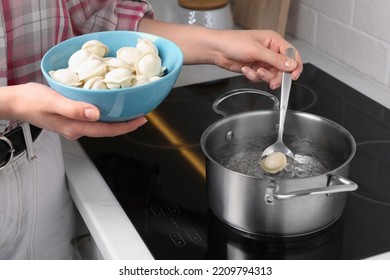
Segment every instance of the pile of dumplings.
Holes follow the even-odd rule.
[[[152,41],[143,38],[139,38],[135,47],[126,46],[119,49],[116,53],[116,57],[107,57],[109,49],[106,45],[97,40],[92,40],[85,42],[79,50],[72,54],[68,61],[68,67],[63,69],[49,72],[50,76],[56,81],[66,85],[88,89],[116,89],[130,87],[151,82],[161,78],[165,70],[162,66],[162,62],[156,45]]]

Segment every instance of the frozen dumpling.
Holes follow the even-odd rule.
[[[272,153],[263,159],[261,160],[260,165],[262,169],[271,174],[276,173],[282,171],[285,167],[287,163],[287,159],[285,155],[283,153],[279,152],[274,152],[276,153]]]

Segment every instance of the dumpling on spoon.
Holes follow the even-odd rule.
[[[285,167],[287,163],[287,159],[285,155],[283,153],[279,152],[274,152],[267,156],[259,162],[262,169],[269,173],[273,174],[282,171]]]

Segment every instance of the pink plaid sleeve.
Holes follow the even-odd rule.
[[[108,30],[137,30],[140,20],[144,17],[153,18],[154,14],[151,5],[146,1],[106,0],[67,0],[67,5],[75,35]]]

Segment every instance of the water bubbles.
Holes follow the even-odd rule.
[[[295,157],[294,160],[288,157],[286,167],[280,172],[273,174],[268,173],[261,168],[259,161],[264,148],[267,145],[256,145],[249,143],[240,143],[232,141],[235,143],[230,143],[222,148],[219,152],[218,160],[221,165],[233,171],[243,174],[261,178],[297,179],[311,177],[321,175],[333,169],[335,164],[332,160],[332,156],[329,152],[323,151],[313,143],[305,141],[304,146],[308,149],[299,149],[299,152],[294,153]],[[307,150],[307,153],[306,153],[301,150]]]

